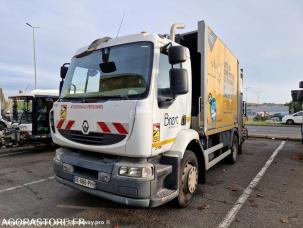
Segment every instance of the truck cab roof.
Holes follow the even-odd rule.
[[[36,97],[41,96],[58,97],[59,95],[59,91],[57,90],[49,90],[35,89],[37,90],[33,90],[29,92],[22,92],[15,95],[9,97],[9,98],[20,97]]]
[[[92,49],[90,48],[94,45],[93,49],[92,51],[100,49],[105,47],[121,45],[122,44],[130,43],[144,41],[149,41],[155,43],[159,41],[164,44],[172,41],[164,37],[160,36],[156,34],[151,34],[146,32],[142,32],[142,33],[124,36],[119,37],[115,38],[105,37],[98,39],[94,41],[90,44],[79,49],[75,52],[74,56],[78,56],[82,53],[86,52],[87,51]]]

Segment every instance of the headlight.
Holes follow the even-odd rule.
[[[119,168],[119,175],[124,176],[140,178],[153,178],[154,176],[153,167],[131,167],[123,166]]]
[[[55,160],[60,161],[61,161],[61,157],[63,153],[61,150],[57,150],[55,156]]]

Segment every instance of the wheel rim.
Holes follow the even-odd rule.
[[[187,164],[186,167],[188,171],[187,180],[187,188],[188,190],[191,194],[194,193],[197,187],[198,177],[198,171],[196,167],[191,165],[192,164]]]

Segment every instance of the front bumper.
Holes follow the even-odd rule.
[[[78,189],[84,192],[101,197],[105,199],[111,200],[111,201],[123,204],[128,205],[139,207],[149,207],[150,203],[150,199],[138,199],[121,196],[106,192],[99,190],[91,189],[84,187],[83,187],[68,180],[56,176],[56,180],[61,183],[73,188]]]
[[[60,161],[54,159],[53,167],[57,180],[61,183],[88,193],[123,204],[139,207],[155,207],[165,203],[176,197],[178,194],[178,170],[179,160],[176,158],[168,158],[157,160],[153,160],[155,177],[149,180],[144,179],[127,177],[118,175],[119,166],[116,164],[121,164],[121,160],[115,160],[102,158],[90,157],[83,154],[76,153],[65,150],[61,157]],[[74,176],[77,176],[92,180],[96,184],[95,189],[88,188],[74,183]],[[66,172],[63,167],[63,163],[71,165],[75,168],[73,173]],[[98,173],[103,173],[111,177],[106,182],[100,180]],[[142,160],[135,164],[144,164]],[[122,164],[125,164],[125,159]],[[131,163],[134,164],[132,159]]]

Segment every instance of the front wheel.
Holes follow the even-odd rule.
[[[294,123],[295,122],[291,119],[290,119],[286,121],[286,125],[293,125]]]
[[[177,200],[178,205],[183,208],[188,206],[191,202],[193,198],[193,196],[196,191],[198,184],[198,163],[196,155],[192,151],[188,150],[187,149],[182,160],[181,161],[180,178],[179,183],[179,194]]]

